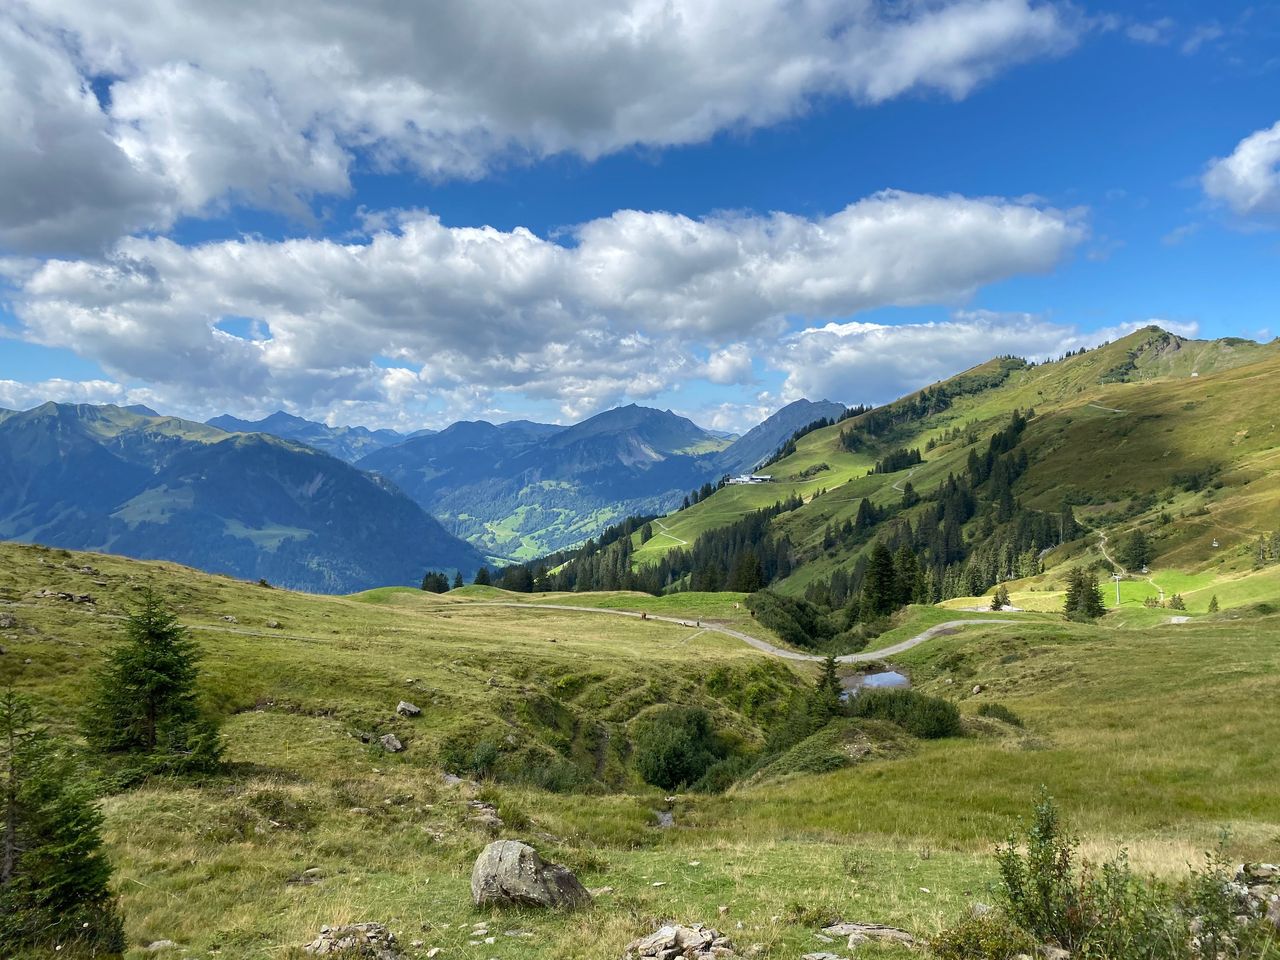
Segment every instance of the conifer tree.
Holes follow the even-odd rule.
[[[452,589],[459,589],[465,585],[461,571],[460,570],[456,572],[452,585]]]
[[[819,712],[827,717],[835,715],[839,710],[841,686],[837,671],[837,663],[834,655],[828,655],[824,661],[822,670],[818,679],[816,691],[816,705]]]
[[[108,653],[103,669],[95,676],[84,732],[91,745],[106,753],[152,754],[158,767],[170,770],[207,770],[216,767],[220,753],[216,725],[201,716],[197,692],[199,650],[196,645],[154,592],[146,591],[140,605],[125,621],[125,640]]]
[[[473,584],[479,586],[487,586],[491,585],[490,573],[487,567],[481,566],[475,575],[473,580]]]
[[[867,620],[890,613],[895,609],[896,583],[896,573],[892,554],[883,542],[878,541],[872,551],[862,589],[862,619]]]
[[[1219,602],[1216,594],[1212,596],[1208,606],[1208,613],[1215,613],[1219,612],[1220,608]]]
[[[101,848],[101,817],[61,748],[44,729],[29,702],[11,690],[0,694],[0,944],[10,957],[24,948],[61,951],[66,945],[92,956],[118,956],[124,949],[123,926],[108,886],[111,870]]]

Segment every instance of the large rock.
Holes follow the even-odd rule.
[[[489,844],[479,856],[474,866],[471,881],[471,890],[474,903],[478,906],[493,905],[497,906],[512,905],[573,908],[591,902],[590,894],[569,869],[562,866],[545,862],[531,846],[516,840],[500,840]]]

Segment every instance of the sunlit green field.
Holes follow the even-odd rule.
[[[293,594],[159,564],[0,544],[0,611],[18,617],[17,627],[0,635],[0,682],[33,694],[58,730],[73,736],[87,677],[141,586],[159,588],[200,640],[208,701],[225,720],[228,772],[203,784],[161,782],[106,796],[107,838],[136,959],[152,940],[171,939],[185,956],[285,958],[323,925],[368,919],[390,924],[414,958],[440,946],[443,958],[609,957],[665,919],[710,922],[778,960],[824,948],[815,935],[822,922],[837,918],[896,923],[928,937],[990,892],[992,845],[1013,827],[1041,783],[1051,787],[1095,854],[1128,846],[1138,866],[1178,874],[1228,827],[1233,857],[1280,856],[1280,812],[1273,792],[1280,746],[1273,734],[1280,691],[1280,618],[1224,613],[1175,626],[1147,620],[1125,629],[1126,610],[1090,627],[1035,613],[933,639],[890,661],[924,690],[956,701],[968,720],[966,737],[932,742],[903,739],[900,750],[825,774],[779,774],[717,796],[682,793],[673,802],[674,828],[656,826],[665,793],[642,783],[628,762],[628,733],[635,718],[664,702],[703,706],[744,750],[757,748],[769,726],[768,707],[815,680],[816,665],[789,665],[716,633],[635,618],[528,607],[529,602],[635,610],[731,623],[756,633],[734,595],[515,595],[475,587],[440,596],[393,588],[341,599]],[[614,888],[580,915],[476,912],[467,897],[470,865],[491,834],[469,818],[476,799],[493,803],[506,825],[498,835],[522,838],[579,872],[588,886]],[[509,771],[569,763],[596,778],[566,792],[550,792],[523,781],[446,785],[440,773],[453,743],[494,741]],[[882,647],[960,614],[940,608],[910,608],[875,645]],[[1023,730],[973,716],[982,702],[1003,702],[1026,721]],[[391,756],[357,737],[395,731],[407,750]],[[35,596],[43,588],[94,595],[92,606]],[[467,931],[484,919],[499,942],[472,946]],[[401,697],[424,709],[417,720],[394,715]],[[765,706],[749,709],[740,692],[765,691]],[[868,947],[866,956],[906,956]]]

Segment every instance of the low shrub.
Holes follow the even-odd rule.
[[[636,769],[646,782],[670,790],[697,782],[719,761],[724,759],[725,751],[715,734],[710,715],[702,708],[670,706],[652,712],[637,720],[633,729],[633,760]]]
[[[931,944],[933,954],[941,960],[1011,960],[1020,955],[1035,955],[1035,940],[1002,913],[993,912],[980,916],[970,915],[943,931]]]
[[[933,739],[961,735],[960,715],[955,705],[945,700],[907,689],[864,689],[850,701],[849,710],[851,716],[886,720],[899,726],[915,737],[923,739]]]
[[[989,717],[1020,728],[1024,726],[1024,722],[1016,713],[1006,706],[1000,703],[983,703],[977,710],[977,716]]]

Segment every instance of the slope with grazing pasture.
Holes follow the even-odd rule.
[[[1280,681],[1277,617],[1204,617],[1194,623],[1125,629],[1030,618],[935,638],[892,661],[921,688],[960,705],[965,735],[928,742],[868,726],[828,729],[722,797],[644,786],[631,755],[636,720],[667,705],[703,707],[726,739],[750,752],[784,720],[776,712],[790,691],[813,682],[813,666],[786,664],[722,636],[665,623],[589,613],[491,605],[523,599],[475,587],[440,596],[390,588],[346,598],[294,594],[158,563],[0,543],[0,681],[34,697],[60,732],[73,736],[88,677],[140,589],[150,585],[173,603],[202,647],[206,706],[223,718],[229,767],[206,781],[161,780],[104,795],[107,845],[134,950],[166,938],[188,956],[293,957],[322,925],[371,920],[389,923],[413,960],[436,948],[466,959],[613,956],[663,918],[717,923],[768,960],[819,950],[818,927],[832,917],[893,923],[929,937],[990,893],[992,843],[1013,828],[1041,783],[1049,786],[1095,856],[1127,845],[1137,866],[1177,876],[1228,826],[1230,857],[1276,860],[1280,839],[1272,782],[1280,757],[1272,729]],[[494,836],[523,838],[606,892],[579,914],[477,911],[469,905],[468,876],[476,853]],[[731,618],[732,598],[617,595],[549,598],[556,602]],[[1010,707],[1023,726],[977,715],[980,705]],[[370,738],[394,732],[407,749],[388,755]],[[423,708],[420,718],[396,716],[400,698]],[[654,811],[671,811],[675,826],[663,830]],[[443,769],[478,778],[449,785]],[[493,946],[469,934],[487,923]],[[889,949],[866,953],[891,959],[913,955]],[[93,603],[62,600],[57,594],[92,595]]]

